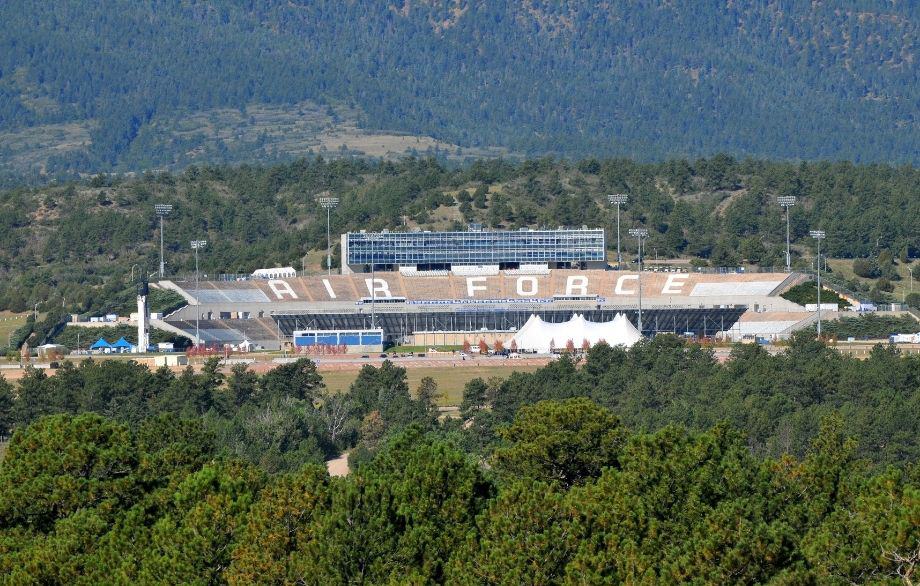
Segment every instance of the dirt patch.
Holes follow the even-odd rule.
[[[343,477],[348,475],[350,471],[348,463],[348,451],[339,456],[339,457],[326,462],[327,471],[331,477]]]
[[[720,194],[725,194],[726,196],[717,206],[715,210],[716,214],[721,217],[730,205],[733,202],[747,193],[749,189],[740,189],[740,190],[729,192],[719,192]]]

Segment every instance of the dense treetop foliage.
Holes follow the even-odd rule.
[[[591,440],[579,452],[607,452],[621,445],[622,428],[653,431],[675,423],[699,432],[723,422],[745,431],[749,448],[757,455],[777,457],[785,453],[802,456],[823,419],[841,412],[843,433],[859,438],[854,453],[875,463],[904,465],[920,455],[920,356],[900,356],[895,347],[877,346],[865,360],[852,359],[822,345],[806,333],[796,336],[789,347],[775,357],[757,345],[736,345],[727,363],[720,364],[709,350],[671,335],[661,335],[626,350],[599,344],[578,360],[565,355],[533,373],[516,373],[508,378],[474,379],[465,388],[460,413],[466,424],[460,431],[449,421],[442,427],[469,451],[487,454],[511,437],[518,446],[513,452],[496,451],[497,461],[512,461],[545,430],[529,423],[530,406],[542,400],[589,399],[616,415],[590,433]],[[218,358],[212,358],[200,372],[155,370],[128,360],[86,360],[77,366],[65,361],[54,376],[33,368],[14,388],[6,386],[10,400],[0,400],[0,436],[46,415],[94,412],[132,425],[165,414],[180,418],[201,418],[223,453],[248,460],[271,472],[294,469],[306,462],[320,462],[347,449],[354,465],[368,461],[392,432],[413,424],[424,430],[435,429],[437,384],[428,378],[417,390],[408,388],[405,369],[385,360],[380,367],[365,365],[347,393],[328,393],[313,362],[304,358],[257,376],[243,364],[221,371]],[[575,416],[569,411],[543,424],[558,433],[568,429],[575,435],[587,431],[565,417]],[[569,485],[573,481],[557,470],[546,475]],[[572,409],[591,409],[591,403],[573,403]],[[598,466],[586,461],[573,467],[592,469]]]
[[[207,112],[217,108],[240,109],[260,104],[295,106],[306,99],[321,104],[344,104],[360,113],[362,126],[430,135],[464,146],[503,145],[523,154],[612,155],[657,158],[729,152],[737,156],[900,162],[916,162],[920,146],[916,115],[917,14],[912,3],[875,0],[828,3],[735,3],[585,2],[581,0],[316,1],[141,3],[119,0],[103,3],[3,3],[0,7],[0,131],[58,124],[34,135],[39,142],[68,123],[80,123],[87,134],[49,161],[51,171],[86,171],[164,166],[202,142],[180,128],[168,144],[149,141],[161,121],[179,112]]]
[[[152,208],[156,202],[176,205],[165,225],[167,273],[187,276],[195,267],[188,241],[203,238],[211,243],[201,256],[202,274],[248,272],[267,266],[301,266],[305,254],[325,247],[325,215],[313,197],[325,191],[342,199],[332,216],[332,234],[361,229],[462,229],[469,220],[497,228],[583,226],[613,228],[616,214],[605,198],[611,192],[631,195],[621,217],[624,226],[642,225],[649,228],[648,257],[698,257],[715,266],[736,266],[741,262],[764,266],[784,265],[785,225],[782,210],[775,202],[778,195],[796,195],[800,201],[790,214],[795,267],[810,269],[812,253],[808,230],[820,226],[828,235],[822,250],[833,257],[868,258],[892,279],[898,277],[890,268],[920,256],[920,237],[915,220],[920,216],[920,172],[913,167],[861,166],[845,163],[774,163],[719,156],[646,165],[622,159],[588,159],[575,163],[543,159],[514,163],[498,160],[477,162],[459,167],[445,166],[432,159],[408,159],[398,162],[308,159],[278,166],[190,168],[180,175],[148,173],[133,178],[97,176],[87,181],[0,191],[0,308],[22,311],[40,302],[42,312],[54,307],[71,312],[125,310],[135,297],[130,275],[151,274],[158,265],[158,224]],[[626,237],[624,248],[631,255],[635,244]],[[176,301],[163,299],[162,310]]]
[[[0,378],[0,408],[11,401],[19,423],[0,466],[0,578],[5,583],[422,584],[619,583],[908,583],[920,563],[920,475],[914,454],[894,467],[877,467],[858,457],[862,437],[849,438],[850,422],[863,416],[857,401],[837,403],[840,411],[812,424],[800,456],[762,457],[746,437],[725,423],[694,422],[694,430],[671,424],[646,432],[622,423],[617,414],[631,409],[625,402],[608,411],[601,395],[548,399],[543,379],[561,381],[584,372],[583,386],[614,350],[602,347],[582,366],[565,359],[532,375],[535,394],[525,400],[504,386],[466,421],[434,422],[424,404],[407,396],[404,371],[391,364],[366,369],[340,402],[322,393],[321,381],[307,360],[260,379],[238,366],[224,385],[211,362],[201,374],[170,375],[120,363],[87,365],[46,378],[32,372],[12,402]],[[333,478],[301,447],[282,453],[274,443],[312,430],[314,417],[331,424],[337,405],[363,419],[359,431],[344,425],[347,446],[357,443],[347,478]],[[917,363],[880,348],[866,363],[902,379],[880,393],[918,395]],[[626,359],[645,361],[652,370],[699,370],[676,362],[677,347],[641,347]],[[739,350],[726,370],[760,370],[765,378],[780,372],[753,348],[754,356]],[[55,393],[41,398],[61,414],[25,413],[38,388],[55,380]],[[826,350],[810,346],[781,359],[801,363]],[[100,375],[125,384],[122,390],[94,400],[104,383]],[[483,428],[503,420],[488,446],[481,443]],[[230,435],[258,444],[248,452],[226,442]],[[794,402],[804,391],[793,378],[784,398]],[[131,399],[125,388],[156,389],[152,395]],[[229,432],[215,420],[239,409]],[[633,376],[629,365],[621,363],[608,379]],[[811,360],[811,369],[825,363],[842,358],[826,355]],[[700,361],[700,349],[687,347],[685,361]],[[918,437],[907,425],[896,442]],[[66,408],[55,402],[59,393],[74,404]],[[509,417],[511,402],[522,407]]]
[[[877,346],[866,361],[846,357],[820,344],[806,333],[797,336],[787,350],[774,357],[757,345],[737,345],[726,364],[719,364],[709,350],[683,343],[674,336],[657,336],[628,350],[601,345],[593,347],[582,364],[564,357],[533,373],[517,373],[490,388],[485,401],[492,407],[475,418],[476,432],[469,437],[480,446],[489,446],[522,407],[544,399],[559,400],[585,396],[611,410],[630,429],[657,429],[673,423],[701,430],[725,421],[746,432],[749,448],[757,454],[776,456],[789,452],[800,456],[817,429],[819,420],[837,411],[845,414],[845,433],[859,438],[858,455],[883,463],[915,461],[920,454],[920,420],[914,415],[920,411],[920,356],[900,357],[893,347]]]
[[[886,339],[893,334],[906,334],[920,332],[920,322],[908,315],[896,316],[868,314],[857,317],[846,317],[836,320],[822,322],[822,335],[832,336],[842,340],[851,337],[858,339]],[[811,327],[812,332],[815,327]]]

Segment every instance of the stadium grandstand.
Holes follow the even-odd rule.
[[[237,344],[245,340],[271,349],[293,342],[294,331],[367,331],[381,329],[386,343],[429,343],[426,334],[449,333],[472,339],[483,332],[515,332],[534,314],[551,323],[567,322],[576,312],[589,321],[609,321],[622,312],[637,326],[640,303],[640,272],[633,270],[608,270],[603,229],[509,231],[349,233],[342,236],[344,264],[340,275],[266,277],[248,276],[229,280],[203,281],[163,280],[157,285],[180,292],[189,304],[155,325],[187,336],[205,344]],[[709,337],[781,336],[812,316],[778,295],[807,277],[796,273],[721,273],[689,272],[670,267],[667,272],[646,270],[641,273],[642,334],[648,335],[663,332]]]

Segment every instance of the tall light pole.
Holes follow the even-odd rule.
[[[638,243],[639,274],[638,281],[639,292],[638,313],[638,328],[641,334],[643,329],[642,316],[642,263],[643,239],[648,237],[648,230],[644,228],[635,228],[628,231],[630,235],[637,237]]]
[[[195,252],[196,284],[195,294],[196,308],[196,346],[200,346],[200,338],[199,321],[200,317],[199,288],[199,251],[207,246],[207,241],[203,240],[193,240],[191,243],[191,247]]]
[[[328,274],[331,275],[331,244],[330,217],[331,209],[335,208],[339,203],[339,198],[335,197],[319,197],[317,200],[322,207],[326,209],[327,213],[327,264]]]
[[[796,196],[778,196],[777,201],[781,207],[785,208],[786,216],[786,271],[791,273],[791,262],[790,239],[790,208],[796,204]]]
[[[817,334],[820,339],[821,333],[821,250],[820,248],[821,240],[825,239],[825,232],[822,230],[811,230],[809,233],[812,238],[816,240],[817,244],[817,328]]]
[[[367,238],[369,239],[371,246],[371,269],[372,275],[370,292],[371,296],[372,315],[371,326],[372,330],[376,328],[375,313],[376,288],[375,271],[375,243],[377,234],[373,233],[367,233]]]
[[[164,248],[164,218],[170,214],[173,208],[172,204],[155,204],[154,207],[156,215],[160,218],[160,256],[159,275],[162,280],[165,275]]]
[[[628,194],[612,194],[607,196],[609,203],[616,205],[617,211],[617,268],[619,268],[622,262],[620,243],[620,206],[628,202]]]

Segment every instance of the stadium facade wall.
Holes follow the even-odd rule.
[[[552,267],[565,266],[586,268],[591,267],[599,268],[606,265],[605,238],[604,229],[574,229],[501,231],[410,232],[348,233],[341,236],[343,274],[372,266],[377,269],[413,266],[420,270],[435,268],[448,269],[453,266],[492,265],[504,268],[517,268],[523,264],[546,263]]]

